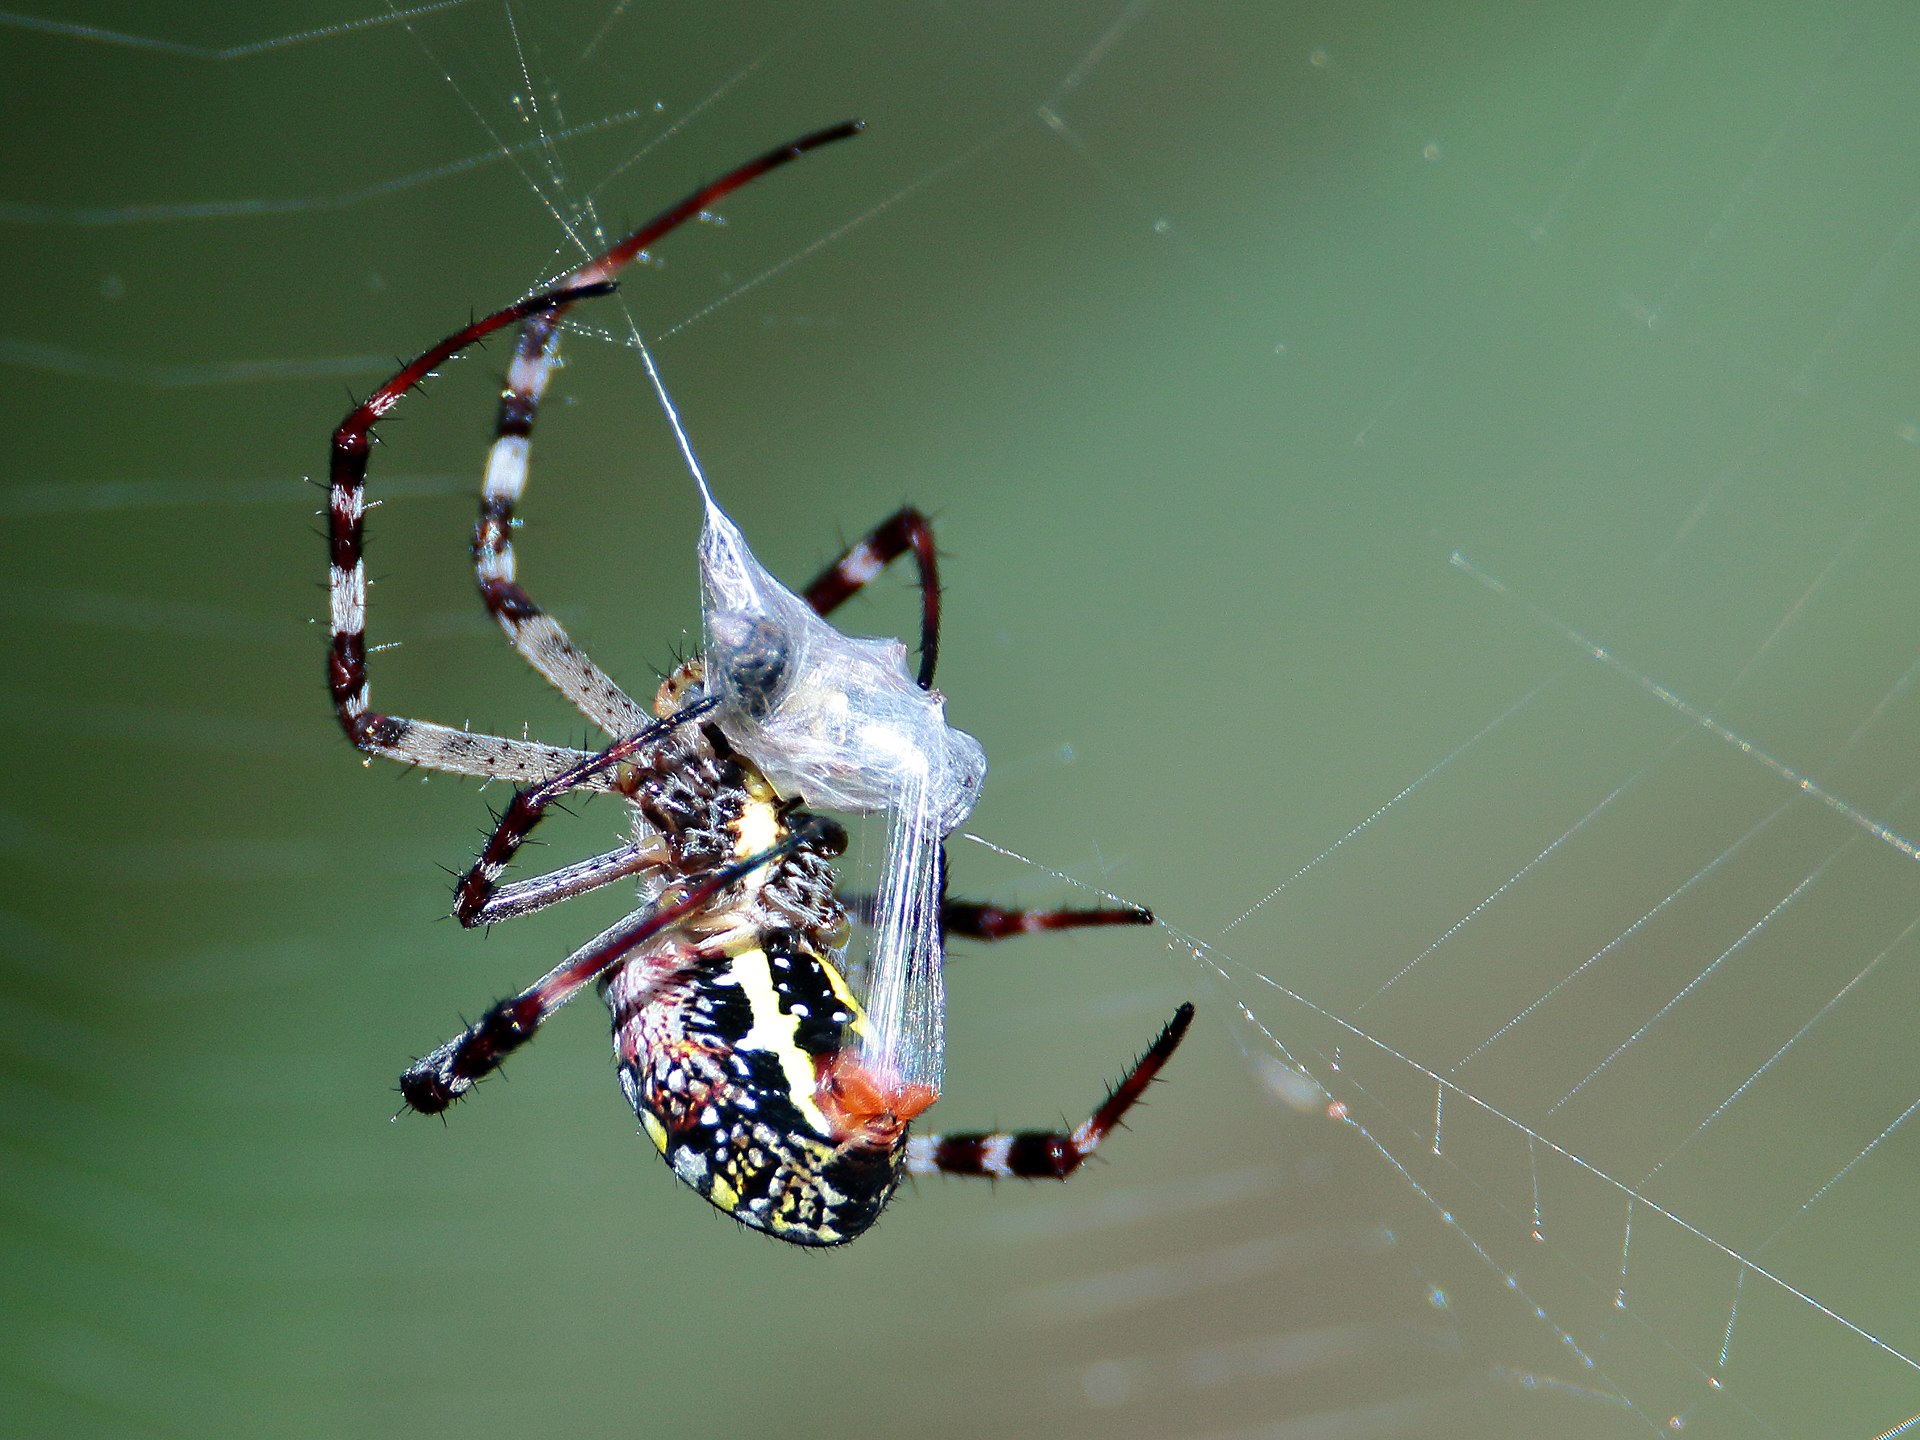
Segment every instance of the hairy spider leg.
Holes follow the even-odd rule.
[[[908,1141],[907,1168],[912,1175],[937,1173],[994,1178],[1067,1179],[1095,1150],[1137,1102],[1182,1041],[1194,1016],[1194,1006],[1184,1002],[1158,1037],[1087,1121],[1071,1132],[1046,1131],[969,1133],[915,1137]]]
[[[649,724],[542,783],[519,791],[500,817],[482,853],[456,887],[453,914],[462,926],[471,927],[513,918],[663,864],[670,858],[666,845],[657,839],[625,846],[543,875],[500,887],[497,881],[553,802],[637,756],[678,727],[714,709],[718,702],[705,698]]]
[[[1045,909],[1008,908],[981,902],[946,899],[941,906],[942,936],[982,941],[997,941],[1024,934],[1110,925],[1152,925],[1156,917],[1145,907],[1068,907]]]
[[[595,891],[607,885],[659,868],[668,856],[664,848],[652,841],[632,842],[543,874],[495,888],[489,883],[486,898],[477,910],[463,910],[457,906],[453,913],[464,927],[486,926],[518,918],[564,900]],[[464,891],[471,877],[471,871],[460,887]]]
[[[592,752],[473,732],[374,712],[370,709],[365,636],[367,582],[364,561],[365,482],[375,423],[444,361],[508,325],[560,313],[577,301],[612,292],[610,277],[652,242],[699,214],[708,204],[816,147],[859,133],[859,122],[846,122],[771,150],[690,195],[576,272],[576,283],[516,303],[451,335],[399,371],[345,418],[335,432],[331,451],[329,520],[331,641],[328,662],[330,689],[342,728],[360,750],[434,770],[528,783],[549,778],[588,758]],[[638,731],[650,718],[594,666],[514,583],[511,547],[507,540],[514,502],[524,485],[526,452],[535,407],[557,354],[557,331],[552,324],[531,327],[516,348],[515,369],[503,398],[474,543],[477,573],[485,600],[522,653],[598,725],[616,735]],[[611,783],[604,773],[588,783],[605,790]]]
[[[908,505],[884,520],[827,566],[801,594],[818,615],[828,616],[878,576],[892,562],[911,552],[916,559],[922,603],[921,661],[918,682],[923,689],[931,688],[938,656],[941,604],[935,535],[930,521],[916,508]],[[942,936],[992,941],[1024,933],[1095,926],[1153,923],[1152,912],[1136,907],[1086,907],[1045,910],[1018,909],[942,897]],[[872,925],[877,911],[874,896],[851,896],[846,902],[850,914],[863,924]]]
[[[625,735],[644,728],[652,716],[587,657],[516,581],[516,558],[511,539],[515,510],[526,485],[532,431],[537,412],[560,355],[560,323],[568,307],[565,303],[528,315],[519,332],[499,406],[471,548],[480,596],[516,651],[600,729],[613,736]],[[862,126],[845,121],[759,155],[667,209],[573,272],[562,287],[581,291],[610,281],[644,250],[734,190],[820,146],[856,135]]]
[[[828,566],[803,592],[803,598],[822,617],[829,615],[878,576],[885,567],[911,550],[917,562],[922,604],[920,665],[917,679],[921,689],[931,689],[938,656],[941,604],[934,532],[927,518],[910,505],[890,516]]]
[[[350,741],[363,751],[438,771],[530,782],[561,773],[589,756],[589,752],[490,735],[379,713],[371,709],[365,634],[367,586],[364,552],[365,484],[375,425],[412,389],[450,357],[510,324],[582,297],[576,289],[533,296],[471,324],[415,358],[351,411],[334,432],[330,455],[329,535],[331,640],[328,657],[329,688],[338,718]],[[590,286],[586,293],[605,294],[611,285]]]
[[[792,832],[782,842],[736,863],[717,869],[673,901],[631,914],[594,937],[527,990],[494,1005],[477,1022],[409,1067],[400,1080],[400,1090],[408,1106],[421,1113],[442,1113],[532,1037],[551,1014],[651,938],[705,911],[728,886],[807,845],[835,853],[845,845],[845,835],[837,823],[821,817],[800,816]],[[669,979],[678,969],[671,956],[659,962],[660,980]],[[684,954],[689,960],[696,954],[690,947]]]
[[[1001,907],[990,903],[944,898],[941,909],[942,937],[992,942],[1039,932],[1118,925],[1151,925],[1155,917],[1148,908],[1128,906],[1102,907],[1065,907],[1045,910]],[[844,903],[850,916],[860,924],[872,925],[878,902],[870,893],[846,897]]]

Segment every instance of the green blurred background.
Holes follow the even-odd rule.
[[[1895,830],[1913,830],[1917,382],[1920,16],[1898,3],[840,5],[450,4],[403,25],[327,0],[184,9],[55,0],[0,20],[0,237],[13,296],[0,345],[14,420],[0,487],[6,554],[9,891],[0,913],[0,1433],[23,1436],[676,1434],[1501,1435],[1880,1435],[1920,1409],[1920,1371],[1847,1327],[1920,1353],[1910,1128],[1823,1188],[1919,1095],[1915,865],[1538,623],[1540,605]],[[773,570],[795,581],[906,498],[936,513],[948,560],[942,687],[994,765],[973,829],[1048,866],[1143,902],[1205,941],[1515,703],[1551,683],[1219,944],[1208,967],[1155,933],[1089,934],[954,956],[945,1125],[1038,1125],[1081,1113],[1182,997],[1202,1022],[1133,1128],[1068,1189],[924,1184],[856,1247],[810,1256],[744,1234],[679,1187],[632,1131],[595,1004],[581,1003],[448,1124],[388,1123],[398,1067],[614,913],[605,895],[480,936],[437,921],[500,792],[364,769],[333,728],[321,680],[323,552],[313,532],[328,429],[391,363],[576,258],[549,200],[633,222],[744,155],[852,113],[871,131],[739,195],[625,287],[721,497]],[[642,689],[696,634],[693,497],[615,309],[576,339],[543,422],[521,551],[526,582],[609,669]],[[408,402],[375,459],[371,620],[380,703],[403,713],[575,739],[578,725],[509,656],[472,601],[464,548],[500,349]],[[1682,886],[1685,893],[1453,1078],[1542,1139],[1450,1099],[1437,1158],[1433,1081],[1289,1000],[1263,974],[1440,1070]],[[957,888],[1037,904],[1074,898],[1049,874],[961,844]],[[1335,1089],[1366,1133],[1276,1104],[1267,1030]],[[1575,1101],[1554,1102],[1724,952],[1720,964]],[[553,834],[555,860],[603,848],[613,814],[592,806]],[[864,629],[912,628],[904,577],[849,614]],[[1813,1297],[1799,1300],[1651,1209],[1656,1203]],[[1447,564],[1457,547],[1524,597],[1505,601]],[[1688,1139],[1771,1053],[1817,1020],[1759,1083]],[[1553,1153],[1548,1140],[1636,1188],[1636,1204]]]

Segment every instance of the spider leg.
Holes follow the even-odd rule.
[[[478,588],[485,607],[502,628],[513,648],[592,723],[611,735],[626,735],[646,725],[648,713],[571,641],[560,624],[542,610],[516,581],[516,561],[511,539],[515,509],[526,483],[532,430],[537,409],[559,357],[559,318],[565,306],[528,317],[522,324],[499,407],[494,439],[489,449],[472,550]]]
[[[817,147],[859,133],[859,122],[847,122],[806,136],[764,154],[686,197],[578,271],[569,286],[522,300],[460,330],[414,359],[348,414],[334,433],[330,455],[329,553],[331,641],[328,660],[329,687],[339,721],[351,741],[363,751],[436,770],[520,780],[547,779],[588,757],[586,752],[485,735],[379,713],[370,708],[365,631],[367,586],[364,558],[365,483],[375,424],[442,363],[502,328],[540,316],[547,322],[522,337],[520,348],[544,355],[561,313],[576,301],[612,292],[612,275],[654,242],[737,188]],[[550,631],[532,622],[539,612],[512,583],[510,549],[504,574],[493,576],[507,585],[490,604],[511,636],[524,629],[528,646],[551,662],[563,690],[578,690],[606,710],[610,733],[630,732],[646,722],[643,713],[628,725],[615,718],[625,697],[553,627]],[[489,466],[489,490],[497,461],[507,505],[499,526],[502,540],[524,472],[525,434],[512,435],[510,385]],[[500,448],[507,441],[507,452],[519,447],[518,479]],[[488,501],[484,494],[476,551],[487,531]],[[484,591],[488,578],[484,562],[477,556]]]
[[[518,792],[500,818],[481,855],[457,886],[453,913],[462,925],[469,927],[517,917],[664,863],[669,858],[663,845],[631,844],[552,873],[501,887],[498,880],[552,803],[568,792],[590,786],[615,784],[610,773],[690,720],[713,709],[712,701],[701,701],[639,729],[538,784]]]
[[[1182,1004],[1158,1037],[1092,1116],[1072,1132],[967,1133],[910,1138],[908,1143],[907,1172],[917,1175],[937,1173],[995,1178],[1066,1179],[1089,1157],[1141,1096],[1181,1042],[1195,1013],[1192,1004]]]
[[[715,871],[671,901],[630,914],[583,945],[531,987],[494,1005],[474,1024],[409,1067],[399,1082],[407,1106],[423,1114],[441,1113],[499,1067],[512,1052],[529,1041],[542,1023],[556,1010],[647,941],[707,909],[722,891],[746,876],[805,845],[844,846],[844,835],[833,821],[806,815],[785,840],[755,855]],[[669,962],[663,962],[662,979],[676,968]]]
[[[1146,925],[1155,922],[1151,910],[1133,907],[1066,907],[1043,910],[1001,907],[990,903],[948,898],[942,901],[941,920],[943,938],[959,938],[980,941],[997,941],[1020,935],[1047,931],[1118,925]],[[877,898],[869,893],[847,896],[842,902],[853,920],[872,927],[877,915]]]
[[[871,581],[888,565],[911,550],[918,566],[922,605],[921,654],[918,682],[922,690],[931,688],[938,655],[940,620],[940,596],[934,535],[930,522],[915,508],[907,506],[885,520],[828,566],[803,592],[803,597],[819,615],[827,616]]]
[[[564,303],[528,316],[521,326],[499,406],[472,546],[477,582],[483,601],[517,652],[597,726],[611,735],[624,735],[645,726],[650,716],[581,651],[516,581],[516,564],[511,539],[515,510],[526,484],[531,437],[539,405],[560,359],[560,323],[569,305]],[[574,271],[562,288],[581,291],[607,284],[648,246],[681,226],[728,193],[816,147],[859,133],[857,121],[813,133],[766,153],[680,201]]]
[[[980,902],[946,899],[941,907],[943,936],[993,942],[1017,935],[1047,931],[1111,925],[1150,925],[1155,921],[1151,911],[1139,907],[1067,907],[1044,910],[1005,908]]]
[[[635,920],[651,921],[661,916],[658,910],[630,916],[595,937],[532,986],[513,997],[497,1002],[477,1022],[412,1064],[400,1077],[399,1088],[407,1107],[421,1114],[441,1114],[502,1065],[508,1056],[531,1039],[541,1024],[592,980],[672,921],[636,926]],[[670,960],[662,960],[663,977],[674,968]]]
[[[370,707],[365,631],[367,586],[364,552],[365,482],[373,439],[372,427],[424,378],[461,350],[526,316],[569,303],[584,293],[607,293],[605,285],[588,291],[563,291],[532,297],[474,323],[417,357],[348,414],[334,433],[330,457],[329,541],[331,641],[328,658],[329,685],[338,718],[351,741],[364,751],[439,771],[515,779],[539,779],[562,772],[587,757],[587,752],[471,732],[374,712]]]
[[[355,743],[367,753],[393,759],[426,770],[525,784],[540,781],[590,757],[591,752],[464,730],[422,721],[369,714]],[[594,782],[595,789],[611,788],[608,781]]]
[[[940,853],[941,941],[954,937],[984,941],[995,941],[1026,933],[1124,924],[1147,925],[1155,922],[1151,910],[1122,903],[1109,907],[1067,907],[1045,910],[1000,907],[987,903],[950,898],[947,893],[947,854],[943,843]],[[852,919],[871,928],[878,922],[878,898],[872,894],[848,896],[842,901]]]
[[[466,900],[467,884],[482,868],[477,865],[462,882],[453,914],[465,927],[485,926],[514,919],[664,865],[668,857],[665,849],[656,839],[628,844],[550,872],[503,885],[485,884],[485,898],[476,905]]]

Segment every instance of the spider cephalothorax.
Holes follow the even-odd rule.
[[[741,1223],[802,1245],[839,1245],[866,1230],[908,1173],[1066,1178],[1100,1144],[1178,1046],[1193,1012],[1184,1005],[1098,1111],[1074,1131],[908,1138],[909,1124],[939,1096],[943,943],[950,934],[991,941],[1027,931],[1151,921],[1133,907],[1023,912],[946,899],[941,840],[971,807],[986,766],[972,738],[949,728],[933,680],[940,596],[931,527],[910,507],[889,518],[796,596],[763,571],[709,496],[701,553],[708,647],[669,676],[649,713],[588,659],[517,583],[511,535],[536,413],[558,357],[559,319],[572,304],[611,292],[613,275],[655,241],[742,185],[816,147],[858,133],[849,122],[775,149],[706,186],[582,266],[563,285],[469,325],[404,367],[335,430],[330,477],[331,694],[342,728],[361,751],[425,768],[522,784],[454,898],[463,925],[503,921],[619,881],[637,886],[638,908],[408,1069],[400,1086],[410,1108],[442,1113],[530,1038],[549,1014],[592,983],[610,1006],[621,1087],[675,1174]],[[487,466],[473,548],[480,595],[515,649],[612,740],[596,753],[385,715],[370,708],[365,642],[364,487],[373,425],[437,366],[488,335],[520,325]],[[500,878],[548,807],[565,794],[618,795],[630,810],[628,835],[613,851],[505,885]],[[898,643],[845,638],[823,619],[893,561],[913,554],[923,601],[920,669],[910,674]],[[847,846],[842,826],[805,808],[806,802],[889,816],[891,847],[879,894],[853,906],[876,936],[857,995],[845,953],[851,928],[832,864]]]

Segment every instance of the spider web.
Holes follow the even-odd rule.
[[[197,35],[99,9],[0,15],[29,64],[5,111],[26,162],[0,207],[23,294],[0,346],[28,415],[0,506],[20,541],[7,595],[34,634],[12,686],[15,744],[51,752],[0,814],[29,886],[7,904],[12,1285],[32,1341],[1,1370],[33,1433],[158,1431],[212,1429],[416,1430],[436,1408],[488,1433],[648,1414],[861,1430],[809,1357],[866,1346],[886,1398],[921,1429],[1211,1434],[1898,1434],[1920,1409],[1910,1212],[1915,1056],[1914,628],[1903,600],[1914,531],[1912,75],[1920,34],[1898,7],[1476,7],[1419,19],[1367,8],[1120,5],[818,14],[450,3],[196,14]],[[582,924],[573,906],[485,949],[428,930],[427,858],[460,864],[470,793],[342,784],[295,580],[318,576],[285,477],[312,469],[342,381],[362,389],[452,321],[561,273],[602,235],[769,141],[857,112],[873,132],[737,200],[579,328],[536,463],[529,581],[616,674],[643,675],[694,629],[693,504],[632,352],[647,337],[729,508],[788,580],[905,497],[939,510],[951,588],[942,687],[995,766],[965,866],[982,890],[1047,903],[1083,884],[1155,906],[1173,950],[1089,936],[1060,956],[976,954],[955,969],[953,1122],[1048,1123],[1189,992],[1214,1019],[1092,1185],[1056,1194],[929,1187],[831,1273],[798,1269],[649,1186],[604,1120],[605,1073],[551,1054],[592,1045],[592,1016],[541,1044],[539,1077],[369,1160],[364,1097],[441,1022],[530,976]],[[564,728],[560,709],[501,669],[450,550],[476,477],[489,359],[408,412],[375,466],[378,684],[417,714]],[[533,1383],[611,1331],[671,1393]],[[548,1234],[507,1287],[473,1261]],[[142,960],[110,995],[85,978],[99,955]],[[489,1285],[502,1318],[451,1323]],[[857,622],[903,629],[886,593]],[[55,124],[70,95],[113,97]]]

